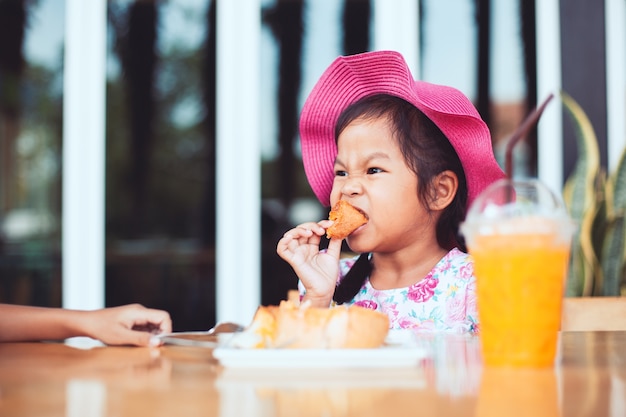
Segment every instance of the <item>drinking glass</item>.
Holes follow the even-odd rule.
[[[465,237],[469,253],[473,257],[477,291],[477,302],[482,356],[486,366],[542,367],[554,365],[561,317],[561,309],[572,236],[575,228],[560,197],[537,179],[516,180],[502,179],[489,186],[472,204],[460,231]]]

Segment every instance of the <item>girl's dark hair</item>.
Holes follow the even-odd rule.
[[[340,114],[335,129],[335,141],[350,123],[357,119],[377,119],[383,117],[388,118],[394,138],[397,142],[408,167],[416,174],[418,181],[418,196],[424,207],[428,208],[435,192],[432,187],[432,180],[443,171],[450,170],[456,174],[459,184],[457,192],[451,204],[443,210],[436,224],[436,235],[439,246],[449,250],[456,247],[466,252],[464,241],[458,232],[460,223],[465,217],[468,193],[464,170],[456,152],[447,138],[436,125],[417,108],[403,99],[385,94],[379,94],[363,98],[349,106]],[[351,300],[358,292],[372,269],[368,254],[364,253],[338,285],[333,299],[340,304]]]

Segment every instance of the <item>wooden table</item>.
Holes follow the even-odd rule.
[[[491,369],[480,366],[479,338],[442,336],[427,340],[434,353],[418,367],[406,369],[295,371],[258,370],[242,372],[223,368],[211,358],[211,350],[167,345],[158,349],[123,347],[101,347],[84,350],[57,343],[0,343],[0,416],[22,417],[31,416],[97,417],[108,416],[204,416],[240,417],[249,416],[471,416],[476,417],[499,416],[626,416],[626,332],[562,332],[559,357],[555,369],[531,370]]]

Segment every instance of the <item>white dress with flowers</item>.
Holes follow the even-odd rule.
[[[355,297],[348,303],[384,312],[389,317],[391,329],[413,329],[417,331],[445,331],[459,333],[478,332],[478,321],[476,305],[475,277],[473,271],[473,263],[469,255],[455,248],[447,253],[423,279],[409,287],[385,290],[378,290],[372,287],[368,278]],[[340,260],[340,280],[344,277],[356,261],[357,257]]]

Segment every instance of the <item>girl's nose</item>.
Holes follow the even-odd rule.
[[[343,185],[341,190],[344,195],[357,195],[362,193],[363,187],[361,181],[358,177],[348,177],[345,181]]]

